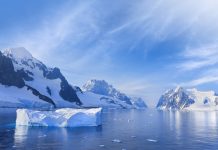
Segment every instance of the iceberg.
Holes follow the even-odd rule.
[[[98,126],[102,124],[101,119],[101,112],[102,108],[82,109],[67,108],[63,108],[61,109],[57,109],[53,111],[43,111],[27,109],[17,109],[16,114],[17,112],[16,125],[33,126],[43,126],[62,127],[72,127],[91,126]]]

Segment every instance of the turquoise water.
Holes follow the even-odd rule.
[[[16,127],[15,124],[16,114],[14,109],[0,108],[0,149],[46,149],[87,150],[120,150],[124,149],[129,150],[155,150],[153,149],[163,150],[167,149],[174,150],[182,150],[186,149],[195,150],[207,149],[218,150],[218,112],[195,112],[181,112],[159,111],[154,109],[138,110],[104,110],[102,115],[103,119],[103,125],[99,127],[66,128],[34,127],[28,127],[22,126]]]

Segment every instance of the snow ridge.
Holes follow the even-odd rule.
[[[11,57],[15,59],[33,59],[33,58],[30,52],[23,47],[18,47],[16,48],[12,48],[6,49],[2,51],[5,56]]]

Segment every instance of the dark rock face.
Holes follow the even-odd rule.
[[[5,56],[0,52],[0,83],[4,85],[11,86],[15,86],[19,88],[21,88],[25,86],[25,83],[22,77],[23,73],[18,73],[14,71],[14,69],[13,64],[11,59]]]
[[[21,77],[26,81],[33,81],[34,79],[30,76],[28,75],[33,73],[28,72],[27,74],[24,70],[25,69],[20,69],[22,70],[18,70],[17,73],[20,77]]]
[[[39,97],[39,99],[40,99],[49,103],[51,103],[55,108],[56,106],[52,99],[46,96],[41,94],[40,92],[33,88],[27,85],[26,84],[27,90],[31,90],[32,92],[35,96]]]
[[[61,85],[61,89],[59,93],[61,97],[65,100],[69,101],[70,102],[75,102],[79,105],[83,105],[82,104],[77,95],[76,94],[75,90],[73,89],[71,85],[70,86],[66,80],[62,80]]]
[[[83,93],[83,92],[80,87],[76,86],[74,86],[75,91],[78,92]]]
[[[55,107],[55,105],[54,101],[50,98],[42,94],[36,89],[31,86],[31,82],[29,82],[25,84],[25,81],[33,81],[34,79],[34,74],[30,71],[37,68],[42,71],[44,78],[49,79],[47,80],[61,79],[59,95],[65,100],[71,102],[75,102],[79,105],[83,105],[82,104],[76,93],[76,92],[73,87],[72,87],[61,73],[59,68],[48,68],[41,62],[31,57],[23,59],[16,60],[12,54],[4,54],[0,52],[0,84],[8,86],[15,86],[19,88],[28,87],[28,90],[31,90],[33,94],[41,99],[54,105]],[[14,66],[15,64],[21,66],[26,66],[23,68],[30,68],[28,69],[20,69],[16,71],[15,70]],[[46,87],[47,92],[51,97],[52,93],[52,92],[50,88]],[[42,84],[44,83],[40,83],[38,84]]]
[[[60,69],[55,67],[55,68],[51,70],[53,71],[49,71],[45,70],[43,74],[45,78],[46,77],[48,79],[56,79],[60,78],[62,81],[64,78],[62,74],[61,75]]]
[[[76,96],[76,92],[73,88],[67,81],[63,75],[61,73],[59,68],[55,68],[51,71],[46,71],[44,74],[47,79],[58,79],[58,77],[61,81],[61,89],[59,93],[62,98],[67,101],[71,102],[75,102],[79,105],[81,105],[82,104],[77,95]]]
[[[0,52],[0,82],[2,85],[11,86],[15,86],[19,88],[24,88],[22,87],[26,86],[28,90],[31,90],[33,94],[39,97],[39,99],[41,99],[45,101],[54,105],[54,107],[56,107],[54,102],[49,98],[41,94],[35,89],[25,84],[24,80],[28,81],[32,81],[34,79],[28,75],[23,69],[19,70],[16,72],[14,71],[14,67],[11,59],[5,56]]]
[[[51,90],[48,86],[46,87],[47,93],[51,96],[52,95]]]

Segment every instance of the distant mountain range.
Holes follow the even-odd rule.
[[[143,108],[147,107],[144,101],[140,98],[131,98],[115,89],[104,80],[90,80],[83,86],[82,91],[79,87],[71,86],[61,72],[59,68],[50,68],[32,56],[25,48],[20,47],[18,48],[12,48],[0,51],[0,107],[14,107],[37,108],[64,107],[105,107],[128,108]]]
[[[111,85],[104,80],[98,80],[94,79],[89,81],[81,88],[87,93],[93,93],[98,95],[102,95],[100,98],[100,99],[104,104],[105,102],[115,105],[119,105],[120,107],[127,108],[146,108],[147,106],[142,98],[132,97],[127,96],[126,94],[122,93],[116,89]]]
[[[130,108],[134,108],[139,109],[148,107],[142,98],[129,96],[121,92],[108,83],[104,80],[98,80],[94,79],[87,82],[81,87],[72,86],[62,74],[59,68],[50,68],[32,56],[25,48],[20,47],[18,48],[12,48],[0,51],[0,107],[13,107],[36,108],[76,107],[80,108],[85,107],[95,107]],[[166,91],[160,98],[156,107],[159,109],[171,109],[175,110],[188,109],[214,109],[218,110],[218,97],[214,91],[199,91],[196,89],[185,89],[181,87],[177,87],[177,88]]]
[[[177,88],[166,91],[160,98],[158,103],[156,107],[159,109],[172,109],[176,110],[187,109],[197,109],[201,110],[208,109],[218,109],[218,97],[214,91],[199,91],[196,89],[185,89],[181,87],[177,87]]]

